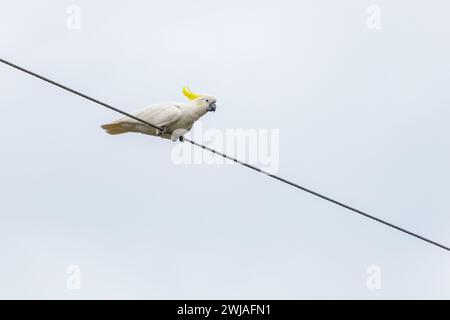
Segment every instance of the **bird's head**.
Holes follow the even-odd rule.
[[[204,95],[193,93],[188,86],[184,86],[186,87],[183,87],[183,93],[191,102],[200,107],[204,107],[207,111],[211,111],[215,112],[216,108],[216,98],[213,97],[208,95]]]

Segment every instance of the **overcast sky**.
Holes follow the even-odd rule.
[[[213,94],[217,99],[217,112],[203,117],[202,131],[236,129],[279,130],[279,175],[450,246],[450,124],[450,42],[450,4],[447,0],[398,1],[297,1],[205,1],[11,1],[1,0],[0,23],[0,56],[130,112],[160,101],[185,101],[180,89],[184,84],[201,93]],[[0,298],[57,298],[61,299],[120,298],[178,299],[419,298],[450,298],[450,253],[237,165],[175,164],[171,154],[176,143],[137,134],[109,136],[98,126],[119,117],[116,113],[8,67],[0,64],[0,103],[2,122],[0,129]],[[69,265],[81,270],[81,288],[71,290],[67,286]],[[382,287],[370,290],[366,283],[376,269]]]

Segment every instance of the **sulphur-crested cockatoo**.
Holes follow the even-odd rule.
[[[129,117],[123,117],[111,123],[105,124],[101,126],[108,133],[113,135],[131,132],[137,132],[150,135],[158,136],[175,141],[181,136],[190,130],[195,122],[209,111],[216,111],[216,99],[212,96],[193,93],[186,85],[183,89],[183,93],[190,101],[186,103],[169,102],[157,104],[150,106],[132,114],[137,117],[163,129],[163,131],[158,130]]]

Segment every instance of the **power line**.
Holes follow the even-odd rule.
[[[49,79],[19,66],[7,61],[0,58],[0,62],[1,62],[19,70],[38,78],[77,95],[110,109],[114,111],[122,114],[156,129],[163,132],[163,129],[148,122],[135,116],[128,113],[96,99],[77,91]]]
[[[217,151],[204,145],[180,136],[180,142],[184,141],[208,151],[239,164],[289,185],[339,206],[358,214],[383,224],[397,230],[419,239],[439,247],[450,252],[450,248],[444,245],[419,235],[403,228],[381,219],[336,200],[283,178],[265,171],[259,168]],[[160,131],[164,131],[164,129],[110,105],[56,82],[26,69],[0,58],[0,62],[1,62],[21,71],[45,81],[70,92],[124,115],[151,127]]]

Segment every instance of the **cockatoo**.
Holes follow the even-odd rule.
[[[111,123],[105,124],[101,126],[108,134],[115,135],[130,132],[137,132],[150,135],[157,136],[175,141],[191,129],[193,125],[197,120],[208,112],[216,110],[216,99],[212,96],[193,93],[186,85],[182,91],[184,95],[190,101],[186,103],[169,102],[152,105],[134,113],[132,115],[137,117],[163,129],[163,131],[158,130],[136,120],[126,116],[119,119]]]

